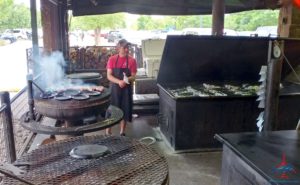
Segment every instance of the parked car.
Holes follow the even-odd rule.
[[[212,35],[212,29],[210,28],[186,28],[182,30],[182,34],[185,35]],[[237,32],[235,30],[227,29],[223,29],[223,35],[226,36],[238,36]]]
[[[235,30],[229,29],[223,29],[223,35],[226,36],[238,36],[238,34]]]
[[[182,30],[182,34],[185,35],[211,35],[211,28],[186,28]]]
[[[32,39],[32,31],[28,29],[29,30],[25,30],[26,36],[27,34],[27,39]]]
[[[26,31],[23,29],[9,29],[5,31],[4,34],[5,35],[12,35],[16,37],[18,39],[28,39],[28,37]]]
[[[256,31],[240,31],[236,33],[239,35],[237,36],[244,36],[251,37],[255,37],[258,35],[254,32]]]
[[[257,27],[257,30],[256,28],[255,32],[258,36],[265,37],[277,37],[278,35],[277,30],[277,26],[260,26],[262,27]]]
[[[106,40],[109,32],[108,30],[101,30],[101,37],[105,38]]]
[[[115,43],[124,38],[122,34],[120,33],[122,32],[116,31],[111,31],[107,34],[107,38],[108,42],[115,42]]]
[[[17,41],[17,39],[14,35],[6,34],[2,34],[0,37],[1,40],[4,40],[10,42],[8,43],[13,43]]]

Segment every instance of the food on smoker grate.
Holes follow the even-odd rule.
[[[83,94],[80,94],[71,96],[73,98],[71,99],[78,100],[84,100],[89,99],[89,95]]]
[[[56,96],[53,98],[60,101],[69,100],[73,97],[69,96],[65,96],[59,95],[57,96]]]
[[[84,94],[90,96],[96,96],[101,95],[101,92],[97,91],[83,90],[82,89],[81,94]]]
[[[234,96],[251,96],[255,95],[259,88],[259,86],[254,85],[244,84],[240,86],[228,84],[222,85],[224,86],[218,85],[213,85],[204,83],[201,85],[190,85],[185,87],[179,88],[168,88],[168,91],[174,96],[179,98],[190,97],[213,97]]]
[[[40,97],[43,99],[50,99],[56,96],[58,94],[55,92],[48,92],[50,91],[42,93],[41,92]]]
[[[207,89],[218,89],[222,87],[220,86],[209,84],[203,83],[203,87]]]

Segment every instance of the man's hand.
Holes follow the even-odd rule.
[[[122,80],[121,79],[118,83],[118,84],[120,88],[124,88],[126,85],[126,83]]]
[[[123,80],[126,84],[130,84],[129,81],[128,77],[127,77],[125,72],[123,72]]]

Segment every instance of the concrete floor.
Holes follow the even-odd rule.
[[[152,146],[159,152],[163,154],[167,159],[169,167],[170,185],[215,185],[219,184],[221,168],[221,158],[222,152],[209,152],[187,153],[174,153],[172,149],[167,145],[160,132],[157,126],[158,126],[157,121],[155,116],[142,116],[133,119],[133,122],[128,124],[126,131],[126,136],[133,138],[138,139],[149,136],[155,137],[158,141]],[[119,135],[119,125],[117,125],[112,128],[113,135]],[[101,131],[96,134],[104,134],[104,131]]]
[[[157,142],[152,145],[158,152],[163,154],[166,158],[168,162],[169,168],[170,185],[215,185],[219,184],[220,179],[221,165],[221,158],[222,152],[215,152],[181,153],[176,153],[171,149],[163,138],[159,130],[156,117],[151,115],[152,116],[144,116],[133,118],[132,123],[128,123],[126,131],[126,136],[131,138],[140,139],[144,137],[150,136],[156,138]],[[38,134],[30,150],[34,149],[40,145],[41,141],[50,136]],[[112,128],[113,135],[119,135],[119,125],[117,125]],[[102,134],[106,133],[103,131],[86,134],[87,135]]]

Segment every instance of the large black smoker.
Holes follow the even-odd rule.
[[[257,94],[245,95],[227,94],[227,96],[211,95],[206,97],[192,96],[175,96],[172,90],[189,86],[194,87],[205,84],[216,85],[223,87],[228,84],[240,87],[247,85],[259,85],[260,73],[261,67],[268,64],[269,46],[270,38],[229,37],[199,36],[169,36],[166,41],[157,81],[159,88],[160,102],[160,114],[159,119],[161,131],[171,146],[175,150],[189,150],[218,147],[218,145],[213,136],[217,133],[226,133],[252,131],[257,131],[256,122],[259,115],[262,110],[258,108]],[[300,95],[299,85],[288,83],[283,83],[279,103],[279,112],[277,129],[294,129],[300,117]],[[289,69],[285,63],[283,66],[282,80],[290,71]],[[300,46],[298,41],[291,41],[291,47]],[[289,48],[287,55],[294,53],[295,49]],[[297,57],[291,55],[292,62],[297,60]],[[295,62],[291,64],[295,66]]]

